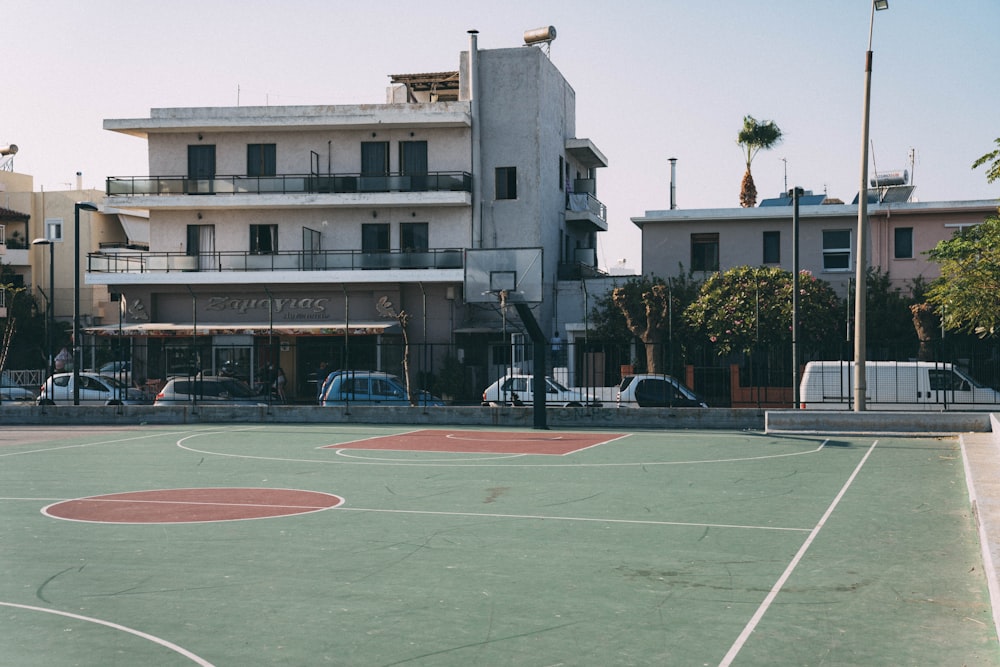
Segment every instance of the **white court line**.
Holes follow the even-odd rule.
[[[36,449],[1,453],[0,457],[14,456],[19,455],[52,451],[75,448],[80,448],[110,444],[114,444],[158,437],[163,436],[174,436],[188,431],[182,431],[178,432],[165,432],[153,433],[140,436],[87,443],[57,446]]]
[[[198,437],[203,434],[214,434],[210,432],[194,434],[177,441],[176,446],[189,452],[215,456],[253,460],[307,463],[315,463],[349,465],[365,465],[453,467],[496,467],[490,463],[442,463],[439,459],[433,462],[396,460],[392,461],[380,460],[340,460],[282,457],[264,456],[221,452],[196,448],[182,443],[191,438]],[[501,464],[505,467],[519,468],[524,467],[536,468],[547,467],[587,468],[594,467],[631,467],[708,464],[757,461],[818,453],[824,449],[830,439],[825,439],[813,449],[779,454],[718,459],[671,461],[638,461],[614,463],[547,463]],[[314,449],[329,449],[336,452],[335,445],[325,445]],[[577,453],[589,448],[572,452]],[[225,433],[223,430],[213,433]]]
[[[497,518],[578,522],[670,526],[720,528],[774,531],[783,532],[807,532],[811,529],[804,528],[705,523],[649,520],[637,520],[606,518],[536,515],[440,511],[432,511],[364,508],[352,507],[337,507],[336,511],[352,511],[378,513],[385,513],[466,517]]]
[[[168,641],[147,633],[119,624],[95,618],[47,608],[0,601],[1,606],[51,614],[102,625],[109,628],[125,632],[167,648],[203,667],[215,667],[212,663],[181,647]]]
[[[857,476],[878,443],[877,439],[871,445],[826,511],[822,516],[781,576],[776,582],[732,646],[719,664],[719,667],[728,667],[732,663],[775,599],[829,518]]]

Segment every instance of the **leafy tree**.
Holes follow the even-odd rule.
[[[982,156],[975,161],[972,166],[973,170],[985,164],[989,163],[989,167],[986,176],[988,183],[992,183],[1000,179],[1000,148],[998,148]],[[995,143],[1000,147],[1000,138],[996,138]]]
[[[757,345],[776,346],[791,343],[792,299],[793,276],[791,272],[775,267],[755,267],[743,266],[714,274],[702,285],[698,299],[684,312],[689,324],[711,341],[720,357],[735,352],[750,353]],[[829,284],[803,270],[799,280],[799,341],[805,351],[820,349],[838,338],[842,329],[839,324],[840,300]]]
[[[697,294],[699,284],[682,272],[678,277],[665,279],[652,275],[631,278],[597,301],[591,313],[594,335],[597,339],[622,341],[634,337],[641,341],[645,349],[645,370],[652,373],[665,372],[662,362],[664,345],[672,332],[674,342],[684,349],[688,336],[687,328],[682,316],[684,310]]]
[[[746,170],[741,183],[740,202],[742,207],[749,208],[756,205],[757,197],[757,192],[751,172],[751,162],[761,149],[769,149],[781,142],[782,132],[772,120],[759,121],[747,114],[744,118],[744,125],[738,135],[737,142],[744,151],[746,163]]]
[[[992,216],[977,226],[965,229],[948,240],[941,241],[927,253],[930,259],[940,265],[940,277],[933,282],[927,294],[927,299],[941,319],[946,330],[974,333],[982,337],[993,336],[1000,332],[1000,217]]]
[[[0,318],[0,371],[9,368],[35,368],[44,366],[46,356],[43,348],[44,334],[44,317],[40,314],[36,303],[25,287],[16,286],[12,269],[7,264],[0,266],[0,290],[5,291],[4,298],[7,310],[6,317]]]
[[[889,359],[910,358],[918,341],[917,333],[910,306],[917,300],[901,288],[893,285],[888,272],[884,272],[876,267],[868,267],[866,281],[867,293],[866,316],[868,347],[882,346],[881,358]],[[910,286],[917,295],[919,288],[919,283]]]

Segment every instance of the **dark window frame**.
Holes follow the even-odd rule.
[[[278,254],[278,225],[274,224],[250,224],[249,229],[250,234],[249,241],[249,253],[261,255]]]
[[[271,177],[276,176],[276,144],[270,143],[257,143],[255,144],[247,144],[247,164],[246,175],[252,177]]]
[[[718,233],[692,233],[690,238],[691,250],[691,271],[713,272],[719,271],[720,263],[720,241]]]
[[[429,252],[429,224],[426,222],[406,222],[400,224],[400,250],[403,252]]]
[[[780,264],[781,258],[780,231],[764,231],[762,235],[762,256],[763,264]]]
[[[894,259],[914,259],[913,234],[914,229],[911,227],[896,227],[894,230]]]
[[[497,167],[495,170],[495,200],[515,200],[518,198],[517,187],[517,167]]]

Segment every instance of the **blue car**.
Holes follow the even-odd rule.
[[[320,404],[324,406],[342,405],[350,403],[381,405],[409,405],[405,384],[399,377],[384,372],[370,371],[334,371],[326,377],[319,394]],[[433,396],[425,391],[418,391],[417,403],[422,406],[441,406],[445,405],[442,399]]]

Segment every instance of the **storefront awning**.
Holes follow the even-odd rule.
[[[184,337],[218,335],[272,335],[287,336],[356,335],[370,335],[399,332],[398,323],[390,321],[383,322],[333,323],[276,323],[272,325],[267,322],[241,323],[198,323],[196,326],[190,323],[179,324],[165,323],[111,324],[84,328],[84,334],[99,336],[158,337]]]

